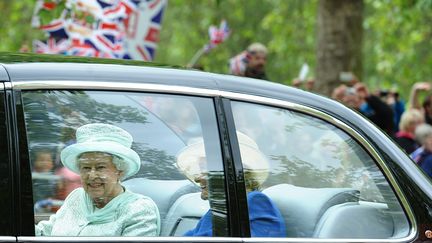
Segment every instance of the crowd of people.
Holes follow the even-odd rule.
[[[364,83],[356,81],[351,87],[343,84],[335,88],[332,94],[332,98],[361,113],[390,136],[425,172],[428,175],[432,177],[432,95],[428,95],[422,100],[420,93],[425,93],[431,90],[431,84],[427,82],[419,82],[414,84],[411,90],[408,104],[402,101],[397,92],[390,91],[382,91],[370,92]]]
[[[354,74],[349,72],[344,72],[342,76],[349,77],[345,80],[341,80],[343,84],[336,87],[331,94],[331,98],[338,101],[359,112],[369,119],[391,137],[428,175],[432,177],[432,94],[428,95],[422,100],[422,93],[426,93],[432,89],[431,83],[425,82],[418,82],[413,85],[410,94],[408,102],[404,102],[397,91],[379,90],[371,92],[365,83],[360,82]],[[267,79],[265,69],[268,51],[266,47],[260,43],[253,43],[247,49],[229,60],[230,73],[234,75],[262,79]],[[293,78],[291,86],[314,92],[315,78],[305,79]]]

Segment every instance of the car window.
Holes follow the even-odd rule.
[[[242,102],[232,102],[232,107],[245,175],[246,188],[248,192],[248,204],[252,237],[294,237],[317,238],[353,238],[374,239],[397,238],[408,236],[409,231],[409,222],[392,188],[374,160],[358,142],[339,128],[323,120],[301,113],[280,108]],[[262,162],[257,162],[250,158],[252,153]]]
[[[130,92],[86,91],[30,91],[22,93],[22,98],[32,174],[36,235],[59,236],[180,236],[191,233],[204,216],[211,217],[215,223],[208,225],[209,236],[226,236],[227,232],[224,178],[219,140],[213,101],[209,98]],[[112,162],[116,167],[112,170],[120,172],[129,170],[132,165],[125,162],[131,153],[139,154],[140,166],[138,171],[121,182],[124,192],[119,194],[115,191],[117,182],[108,182],[109,177],[102,172],[109,169],[77,162],[77,172],[71,167],[66,167],[62,161],[62,150],[81,156],[79,151],[103,151],[109,155],[115,154],[107,163]],[[131,134],[133,141],[130,148],[122,148],[127,152],[121,152],[102,145],[101,140],[113,138],[114,142],[121,143],[125,137],[117,137],[117,128]],[[97,203],[99,197],[109,201],[101,209]],[[112,132],[99,136],[98,132],[114,128]],[[145,220],[150,220],[155,226],[148,230]],[[136,199],[125,198],[126,192],[132,192]],[[125,167],[119,166],[115,162],[118,156]],[[148,202],[138,206],[132,203],[145,200]],[[82,156],[70,162],[81,161]],[[60,222],[70,226],[64,228]]]

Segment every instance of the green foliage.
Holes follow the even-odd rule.
[[[432,36],[432,30],[429,25],[432,19],[432,1],[426,0],[412,0],[408,1],[404,0],[390,1],[365,0],[366,4],[366,18],[364,22],[365,32],[365,45],[363,50],[364,56],[364,73],[370,86],[385,88],[396,88],[401,92],[406,100],[413,82],[424,81],[431,81],[432,71],[430,67],[432,63],[432,56],[430,50],[430,40]]]
[[[44,34],[38,30],[32,29],[31,24],[31,20],[35,2],[37,1],[32,0],[22,0],[16,1],[1,0],[0,5],[1,12],[0,19],[0,51],[18,51],[24,43],[30,47],[33,38],[40,38],[44,36]]]
[[[175,156],[169,155],[163,150],[152,148],[145,144],[139,143],[135,143],[132,149],[134,150],[143,158],[142,165],[139,171],[134,177],[142,178],[155,179],[168,178],[171,180],[182,180],[186,179],[184,175],[180,173],[178,169],[174,165],[176,160]]]
[[[313,67],[315,63],[315,25],[316,1],[302,1],[266,0],[260,1],[238,0],[205,1],[183,0],[170,0],[164,19],[159,47],[155,61],[180,65],[185,65],[202,46],[208,42],[208,26],[213,25],[218,25],[222,19],[226,19],[232,31],[231,36],[223,43],[204,56],[200,60],[206,71],[222,73],[228,73],[228,60],[245,49],[250,44],[254,42],[261,42],[269,47],[268,70],[269,78],[274,81],[289,84],[292,78],[298,75],[301,65],[306,62]]]
[[[124,122],[139,122],[143,124],[147,122],[147,113],[128,106],[119,106],[98,102],[84,92],[78,91],[49,91],[47,92],[30,92],[23,95],[24,110],[26,115],[26,123],[28,131],[29,140],[35,143],[46,141],[59,141],[59,137],[62,143],[66,143],[70,140],[73,140],[74,129],[84,124],[95,122],[108,123],[110,124]]]
[[[64,144],[68,145],[75,140],[75,136],[76,128],[84,124],[96,122],[112,124],[125,123],[133,123],[144,124],[148,122],[148,113],[139,109],[125,105],[113,105],[95,100],[92,96],[85,92],[81,91],[58,91],[36,92],[28,92],[23,94],[23,100],[26,122],[26,126],[30,149],[40,147],[50,148],[54,150],[61,148]],[[185,178],[174,165],[175,157],[166,153],[166,151],[153,148],[147,144],[140,142],[134,142],[132,148],[135,151],[140,155],[143,161],[143,165],[138,174],[134,177],[145,177],[150,179],[169,178],[173,180],[178,179],[180,180]]]

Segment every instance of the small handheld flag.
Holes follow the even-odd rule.
[[[190,67],[194,66],[199,59],[202,55],[207,53],[212,49],[216,47],[220,44],[224,42],[229,36],[231,32],[229,28],[226,20],[222,20],[220,24],[219,28],[215,26],[210,26],[208,32],[210,41],[197,51],[193,57],[186,66]]]

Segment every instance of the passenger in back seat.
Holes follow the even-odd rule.
[[[261,192],[260,188],[262,184],[266,179],[268,175],[269,166],[266,157],[262,154],[257,145],[253,140],[244,134],[237,132],[239,142],[246,186],[249,217],[251,234],[252,237],[286,237],[286,229],[284,219],[280,212],[271,199]],[[185,175],[188,178],[199,185],[201,189],[201,197],[204,201],[209,199],[208,177],[208,172],[206,169],[206,159],[203,140],[199,140],[189,145],[180,152],[177,157],[177,166]],[[185,236],[213,236],[212,215],[211,208],[199,221],[196,227],[185,233]]]
[[[76,132],[77,142],[63,149],[61,153],[61,161],[65,167],[80,175],[82,187],[76,189],[70,193],[59,210],[46,221],[42,221],[35,225],[35,236],[158,236],[160,228],[160,218],[158,208],[151,198],[125,190],[120,181],[137,173],[141,164],[139,155],[131,147],[133,138],[128,132],[119,127],[107,124],[95,123],[82,126]]]

